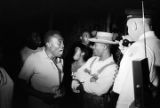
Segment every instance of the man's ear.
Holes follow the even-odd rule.
[[[104,49],[106,49],[107,45],[105,43],[104,45]]]
[[[50,43],[47,42],[46,45],[48,47],[52,46],[50,44]]]
[[[133,30],[136,31],[138,27],[136,22],[133,22]]]

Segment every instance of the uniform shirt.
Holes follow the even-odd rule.
[[[59,71],[53,61],[49,58],[44,50],[43,48],[43,50],[29,56],[23,66],[20,73],[19,78],[26,80],[27,82],[31,81],[32,86],[37,90],[42,91],[40,92],[50,93],[54,93],[55,89],[56,88],[60,85],[60,81],[59,76],[60,78],[59,74],[61,75],[61,79],[62,81],[63,73],[59,73]],[[59,63],[58,67],[60,65]],[[62,67],[62,64],[61,65]]]
[[[83,87],[85,92],[90,93],[94,95],[100,96],[108,92],[108,91],[111,87],[113,83],[115,76],[117,72],[117,66],[114,61],[112,56],[107,59],[103,61],[101,61],[100,62],[99,57],[94,56],[96,57],[92,57],[80,68],[78,70],[75,74],[76,78],[81,82],[83,83]],[[96,81],[91,81],[91,78],[93,78],[92,74],[93,75],[97,75],[97,77]],[[90,70],[90,74],[86,72],[86,70]],[[99,70],[101,70],[100,74],[99,71]],[[107,65],[109,66],[106,66]]]
[[[113,91],[119,94],[119,98],[118,99],[116,108],[129,108],[129,107],[134,100],[134,94],[133,77],[133,72],[132,61],[135,60],[141,60],[145,58],[144,41],[144,35],[140,36],[139,40],[130,46],[124,55],[121,61],[119,71],[117,76],[113,87]],[[150,75],[149,74],[150,81],[154,86],[158,86],[158,78],[156,74],[156,70],[155,68],[160,66],[160,40],[157,39],[153,31],[150,31],[145,33],[146,39],[146,49],[149,67]]]

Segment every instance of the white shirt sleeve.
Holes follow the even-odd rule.
[[[74,73],[75,79],[77,79],[81,82],[85,82],[84,81],[89,79],[91,77],[86,71],[87,69],[90,70],[90,66],[91,62],[96,58],[94,57],[90,57],[92,58],[88,59],[88,61],[82,66],[77,70],[78,71]]]

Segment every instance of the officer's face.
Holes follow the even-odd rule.
[[[132,20],[128,20],[127,22],[128,32],[129,36],[133,37],[134,35],[134,22]]]
[[[137,41],[137,39],[138,39],[140,34],[139,33],[139,27],[137,22],[136,21],[137,19],[132,18],[134,19],[129,19],[127,22],[128,31],[128,35],[134,40],[132,41]]]
[[[52,55],[56,57],[61,57],[63,53],[64,46],[63,42],[63,38],[58,34],[55,34],[55,36],[51,38],[49,42],[50,46],[49,48]]]

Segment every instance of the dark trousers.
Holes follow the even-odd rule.
[[[99,96],[87,93],[84,93],[83,95],[83,99],[84,103],[83,101],[84,105],[83,103],[84,108],[107,108],[107,102],[108,104],[107,95]]]
[[[50,104],[47,103],[43,100],[34,96],[28,96],[28,108],[59,108],[58,104],[55,104],[53,100],[53,102],[54,103]]]

